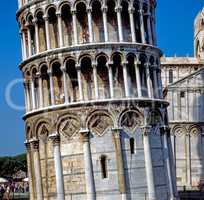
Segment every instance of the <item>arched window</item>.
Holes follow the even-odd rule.
[[[97,0],[93,2],[92,7],[92,13],[93,23],[93,27],[94,41],[97,42],[103,42],[104,40],[104,34],[103,23],[102,19],[104,18],[102,16],[101,3]]]
[[[66,46],[70,46],[72,45],[73,37],[72,20],[71,10],[69,5],[65,4],[62,8],[61,10],[62,16],[62,21],[63,37],[63,42],[65,45]]]
[[[171,68],[169,71],[169,83],[173,83],[173,70]]]
[[[102,155],[100,159],[101,167],[101,174],[103,179],[107,178],[108,177],[107,168],[107,157],[104,155]]]
[[[84,3],[80,2],[81,3],[78,3],[76,7],[77,13],[76,12],[77,20],[77,28],[78,42],[81,43],[85,43],[89,42],[88,24],[88,20],[87,16],[86,5]]]
[[[109,98],[110,96],[109,87],[110,89],[109,84],[108,73],[108,69],[106,63],[107,62],[106,57],[102,55],[103,56],[98,57],[97,62],[97,76],[99,91],[99,97],[102,99]]]
[[[131,155],[134,154],[135,154],[135,143],[134,138],[130,138],[129,143],[130,141],[130,151]]]

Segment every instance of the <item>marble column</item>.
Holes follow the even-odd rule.
[[[130,24],[131,32],[132,42],[134,42],[135,44],[136,40],[135,25],[134,20],[134,14],[135,10],[134,7],[130,7],[128,10],[129,12]]]
[[[83,101],[84,100],[83,91],[82,82],[81,71],[81,67],[78,63],[76,66],[77,74],[77,76],[79,88],[79,95],[80,101]]]
[[[172,175],[173,189],[174,194],[175,198],[175,199],[179,199],[179,195],[177,189],[176,171],[176,162],[175,162],[176,160],[173,155],[174,155],[174,151],[172,146],[171,137],[171,130],[172,129],[168,128],[166,130],[167,141],[169,153],[170,163],[172,164],[171,171]],[[166,113],[167,115],[167,111],[166,109]]]
[[[34,111],[37,107],[36,106],[36,100],[35,93],[35,89],[34,80],[35,82],[34,78],[31,78],[30,81],[31,86],[31,90],[32,104],[32,108]]]
[[[76,14],[76,10],[72,10],[72,14],[73,26],[74,40],[74,44],[77,45],[78,44],[77,29],[77,23]]]
[[[163,145],[163,149],[165,160],[164,159],[165,163],[164,162],[165,166],[165,167],[167,171],[167,176],[169,188],[169,192],[170,198],[172,200],[174,199],[174,187],[173,185],[174,183],[172,179],[173,178],[172,169],[172,165],[171,165],[172,163],[170,158],[170,154],[168,144],[167,137],[171,137],[166,135],[168,134],[167,128],[168,127],[164,126],[160,128],[160,131]]]
[[[163,98],[163,89],[162,84],[161,71],[160,66],[157,70],[158,86],[159,88],[159,94],[160,98]]]
[[[122,28],[123,30],[122,23],[121,14],[122,8],[123,7],[119,6],[115,8],[115,12],[117,13],[117,21],[118,25],[119,39],[120,42],[123,42],[123,32]]]
[[[103,6],[102,8],[103,18],[103,22],[104,32],[104,36],[105,42],[108,42],[109,40],[108,30],[107,19],[107,6]]]
[[[38,79],[39,87],[38,85],[39,95],[39,108],[43,108],[44,104],[43,106],[43,84],[41,74],[38,74]]]
[[[95,94],[95,98],[98,99],[99,99],[99,88],[98,84],[97,71],[97,64],[95,63],[91,64],[93,65],[93,74],[94,82]]]
[[[35,185],[36,190],[36,194],[37,200],[43,200],[43,193],[42,184],[41,179],[42,181],[41,172],[40,162],[39,151],[39,140],[35,139],[34,139],[30,141],[32,146],[33,157],[34,165],[35,178],[36,186]]]
[[[22,31],[22,36],[23,50],[23,58],[24,60],[27,59],[27,51],[26,42],[26,38],[25,31]]]
[[[49,77],[50,86],[50,90],[51,104],[52,106],[55,105],[55,100],[54,89],[53,76],[52,71],[48,71]]]
[[[150,76],[150,63],[146,63],[145,65],[145,69],[147,81],[147,88],[148,94],[148,98],[152,98],[153,97],[152,94],[152,88],[153,90]]]
[[[48,17],[44,17],[45,22],[45,26],[46,40],[47,49],[48,51],[51,47],[50,44],[50,40],[49,27],[49,18]]]
[[[147,22],[148,36],[148,41],[150,45],[153,45],[152,33],[151,24],[151,16],[150,9],[150,5],[148,5],[148,9],[146,14],[147,18]]]
[[[126,97],[130,97],[130,90],[128,80],[127,65],[126,61],[125,63],[122,64],[123,68],[123,76],[124,80],[125,94]]]
[[[152,127],[147,124],[146,123],[144,127],[142,127],[143,131],[143,139],[144,149],[145,165],[147,181],[148,194],[148,198],[151,200],[155,200],[157,199],[156,195],[155,182],[154,177],[154,173],[152,159],[151,151],[150,140],[150,136]],[[147,117],[146,115],[145,117]]]
[[[159,92],[158,80],[157,75],[157,66],[154,66],[152,67],[153,71],[153,76],[154,86],[154,90],[155,98],[159,98],[160,97]]]
[[[27,27],[28,43],[28,56],[31,57],[32,55],[32,49],[31,42],[32,44],[31,39],[31,33],[29,28],[29,24]]]
[[[88,24],[89,36],[89,42],[92,43],[93,41],[93,32],[92,17],[92,9],[93,8],[89,7],[87,9],[88,20]]]
[[[63,73],[63,77],[64,91],[65,100],[65,104],[69,103],[68,87],[67,74],[66,70],[66,66],[63,66],[61,69],[61,70]]]
[[[113,77],[112,66],[111,65],[113,64],[109,64],[108,69],[109,82],[110,90],[110,94],[111,98],[114,98],[114,88]]]
[[[25,60],[24,49],[23,35],[21,31],[20,34],[21,46],[22,60]]]
[[[49,136],[49,139],[52,140],[53,145],[54,161],[55,170],[56,184],[57,196],[57,200],[64,200],[65,198],[64,184],[63,173],[62,162],[61,158],[60,145],[60,135],[58,134],[53,134]]]
[[[62,22],[61,13],[57,13],[58,26],[59,36],[59,46],[60,48],[63,47],[63,37]]]
[[[96,200],[96,195],[95,188],[94,177],[92,161],[91,151],[90,147],[89,138],[89,130],[83,130],[83,128],[80,132],[81,136],[82,144],[83,142],[84,161],[85,172],[86,186],[87,200]]]
[[[156,47],[157,46],[157,42],[156,31],[156,27],[155,29],[156,25],[156,19],[155,12],[155,8],[152,7],[151,12],[152,17],[151,20],[152,24],[151,22],[152,28],[153,39],[153,43]]]
[[[143,4],[141,0],[139,6],[140,6],[139,10],[140,22],[140,27],[141,35],[142,43],[145,44],[146,42],[145,33],[144,22],[144,18],[143,14],[144,16]]]
[[[29,85],[29,81],[25,81],[24,83],[25,97],[26,111],[30,111],[31,109],[30,97],[29,88],[30,90]]]
[[[35,35],[36,49],[36,53],[37,55],[40,51],[39,46],[39,34],[38,25],[38,21],[36,18],[34,24],[35,22]]]
[[[27,152],[27,167],[28,171],[29,185],[29,194],[30,200],[35,200],[34,191],[33,183],[32,174],[32,162],[31,153],[32,155],[31,147],[31,143],[27,141],[26,140],[25,144]]]
[[[137,89],[138,96],[139,98],[142,97],[142,89],[141,84],[140,69],[139,70],[140,61],[138,60],[136,60],[134,64],[135,66],[136,79]]]
[[[123,200],[127,200],[126,187],[125,172],[124,167],[123,154],[121,140],[121,129],[119,128],[114,128],[112,129],[113,135],[113,142],[115,147],[116,159],[117,168],[118,178],[119,191],[121,195],[121,199]]]

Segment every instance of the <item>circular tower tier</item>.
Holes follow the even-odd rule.
[[[146,199],[157,200],[166,200],[173,199],[176,194],[172,153],[166,108],[169,104],[163,100],[160,66],[161,51],[156,47],[155,24],[155,10],[156,4],[155,0],[121,1],[110,0],[106,1],[56,1],[38,0],[32,1],[20,0],[17,16],[21,31],[22,51],[23,60],[20,66],[24,79],[26,111],[24,118],[26,125],[26,143],[28,160],[30,188],[30,199],[77,200],[142,200]]]

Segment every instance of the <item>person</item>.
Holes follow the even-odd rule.
[[[10,200],[10,186],[8,184],[6,187],[6,190],[3,196],[3,199],[6,200]]]

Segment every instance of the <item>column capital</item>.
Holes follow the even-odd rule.
[[[30,142],[31,145],[33,150],[36,151],[40,150],[39,149],[39,140],[35,138],[36,139],[31,139]]]
[[[115,12],[121,12],[122,10],[122,6],[119,6],[115,7]]]
[[[66,72],[66,67],[62,65],[60,68],[62,72]]]
[[[150,135],[152,126],[148,125],[143,126],[141,127],[143,135],[145,136]]]
[[[85,143],[83,142],[88,142],[89,140],[90,133],[89,129],[82,129],[79,131],[81,138],[82,142]]]
[[[24,143],[25,146],[27,151],[30,151],[31,149],[31,145],[30,141],[26,140]]]
[[[81,70],[81,65],[80,64],[76,64],[75,66],[76,70]]]
[[[72,15],[76,15],[76,11],[77,13],[76,9],[71,9],[71,13]]]
[[[92,7],[88,6],[90,7],[87,7],[87,13],[91,13],[92,11]]]
[[[101,11],[102,9],[102,12],[106,13],[108,9],[107,6],[102,6]]]
[[[62,16],[60,12],[57,12],[56,15],[57,17],[61,17]]]
[[[135,12],[135,8],[132,6],[128,8],[128,10],[129,14],[133,14]]]
[[[49,140],[51,140],[54,146],[60,145],[60,135],[58,133],[54,133],[54,134],[49,135]]]
[[[46,15],[44,15],[43,18],[45,21],[48,21],[49,17]]]
[[[144,14],[144,10],[142,9],[140,9],[138,10],[139,14],[143,15]]]
[[[169,126],[163,125],[165,126],[160,127],[160,131],[161,135],[165,135],[166,134],[169,138],[171,134],[171,128]]]
[[[122,127],[114,127],[111,129],[113,133],[115,136],[115,137],[119,138],[122,130]]]

